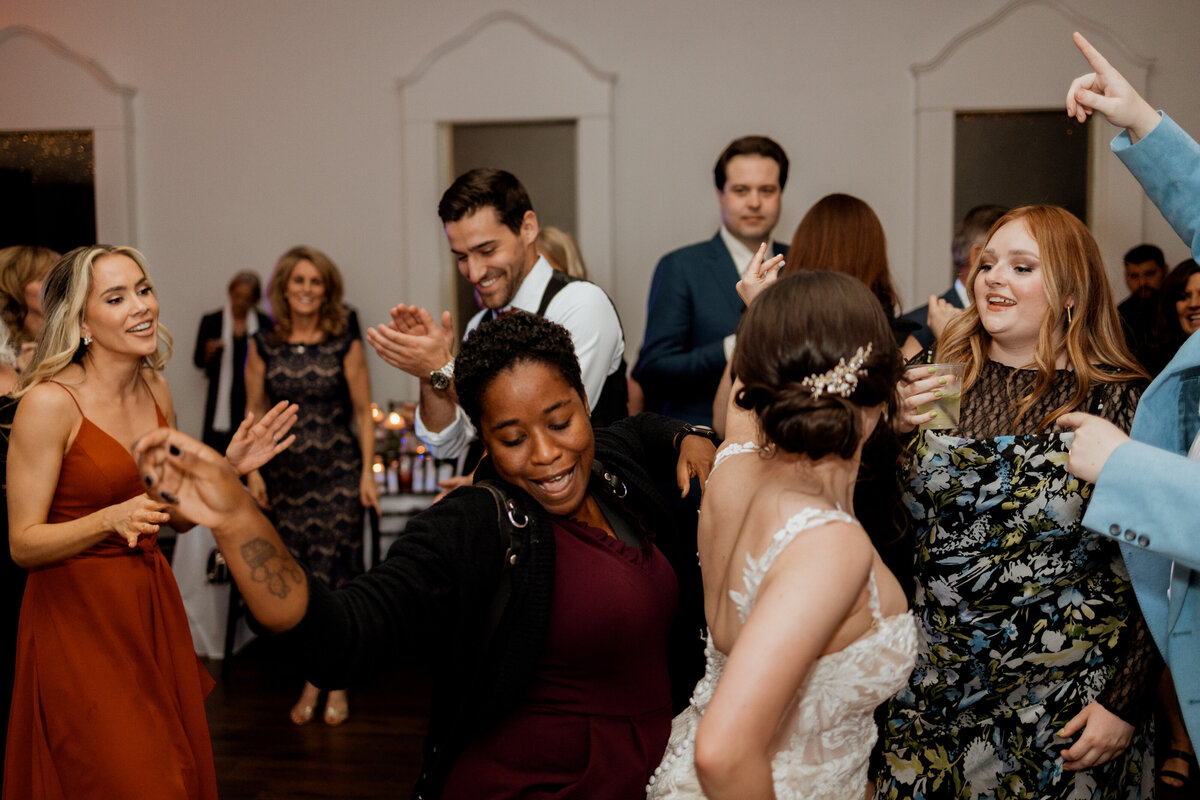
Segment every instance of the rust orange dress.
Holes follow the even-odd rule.
[[[117,533],[75,556],[30,570],[20,615],[13,700],[8,732],[3,791],[4,800],[137,797],[205,799],[217,797],[214,763],[203,701],[214,683],[195,655],[180,594],[154,534],[143,536],[132,549]],[[84,416],[76,438],[64,458],[47,522],[66,523],[144,492],[135,462],[125,448]],[[167,424],[158,410],[158,426]]]

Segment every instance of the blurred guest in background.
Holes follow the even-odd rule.
[[[1156,323],[1146,344],[1145,365],[1152,375],[1157,375],[1171,360],[1186,340],[1200,328],[1200,268],[1195,260],[1189,258],[1177,265],[1164,280],[1157,299]]]
[[[1167,272],[1162,250],[1155,245],[1141,244],[1128,251],[1124,257],[1124,278],[1131,295],[1118,306],[1130,349],[1145,366],[1152,357],[1150,352],[1157,334],[1159,300],[1163,281]]]
[[[206,314],[201,320],[193,357],[195,365],[205,371],[208,381],[203,434],[203,441],[219,452],[224,452],[234,431],[245,415],[246,399],[244,372],[249,340],[261,329],[270,330],[270,318],[256,307],[261,297],[261,284],[257,273],[242,271],[235,274],[228,285],[228,300],[223,309]]]
[[[0,250],[0,299],[3,303],[0,313],[8,330],[10,340],[17,354],[15,366],[19,370],[29,363],[36,341],[44,322],[40,295],[43,278],[60,257],[58,253],[48,248],[36,246],[12,246]]]
[[[792,239],[781,274],[786,275],[803,269],[832,271],[850,275],[865,284],[879,301],[888,319],[897,343],[907,359],[922,349],[912,334],[918,328],[917,324],[897,316],[898,298],[888,264],[886,239],[882,225],[870,205],[855,196],[835,193],[824,197],[811,207],[799,224]]]
[[[553,226],[539,227],[536,243],[537,252],[547,260],[554,269],[565,272],[571,277],[587,280],[586,266],[574,237],[569,233]]]

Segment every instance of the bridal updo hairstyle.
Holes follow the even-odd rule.
[[[843,458],[853,457],[862,436],[859,409],[886,403],[885,417],[896,410],[895,388],[902,372],[902,360],[887,318],[871,290],[859,280],[842,273],[819,270],[803,270],[781,278],[752,302],[741,321],[731,369],[743,385],[734,402],[757,415],[764,438],[784,451],[819,459],[830,454]],[[816,394],[802,380],[833,370],[843,358],[848,363],[870,343],[871,349],[857,374],[857,385],[848,397],[822,390]],[[882,422],[875,431],[888,426]]]
[[[496,319],[486,320],[469,334],[454,362],[454,382],[459,403],[475,427],[480,428],[483,395],[494,379],[502,372],[522,363],[538,363],[557,370],[569,386],[576,390],[586,406],[586,394],[581,377],[581,371],[570,333],[562,326],[530,313],[514,310]]]

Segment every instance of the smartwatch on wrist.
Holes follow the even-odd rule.
[[[454,359],[452,358],[438,370],[431,371],[429,376],[432,387],[437,390],[444,391],[450,388],[453,378]]]
[[[678,451],[684,438],[691,435],[696,435],[707,439],[716,446],[720,446],[722,439],[711,427],[699,425],[693,425],[689,423],[685,423],[681,429],[676,433],[673,441],[675,449]]]

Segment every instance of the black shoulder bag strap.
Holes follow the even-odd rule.
[[[473,484],[490,492],[496,504],[497,514],[497,529],[499,534],[503,556],[500,573],[489,609],[480,652],[484,654],[493,639],[511,595],[511,567],[515,566],[518,556],[513,542],[514,532],[519,529],[523,529],[529,524],[529,518],[507,494],[500,483],[490,480],[483,480]]]

